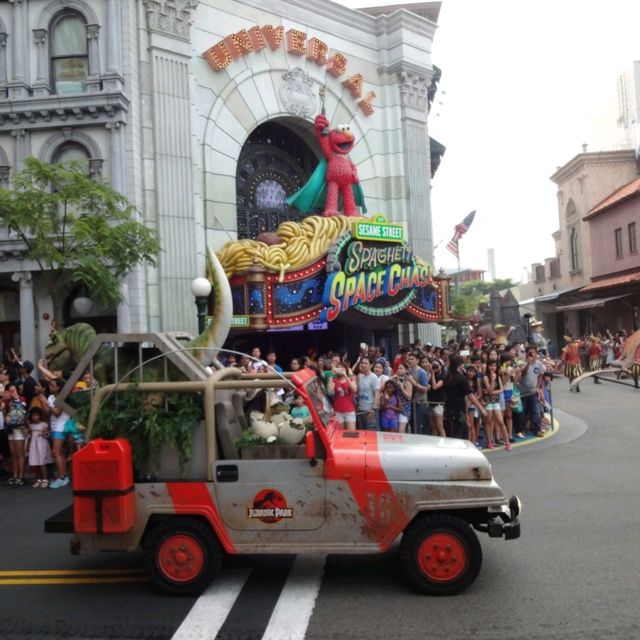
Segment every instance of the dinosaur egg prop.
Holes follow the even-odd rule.
[[[303,440],[305,436],[305,430],[304,425],[300,422],[296,422],[296,420],[292,420],[291,422],[286,422],[281,425],[279,431],[279,440],[286,444],[300,444]]]

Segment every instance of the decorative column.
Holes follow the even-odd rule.
[[[106,72],[102,77],[104,91],[117,92],[122,91],[123,87],[122,68],[121,29],[122,31],[121,11],[122,9],[120,0],[107,0],[106,9]]]
[[[4,32],[0,34],[0,97],[4,97],[2,93],[5,89],[7,84],[7,42],[8,34]]]
[[[27,41],[27,20],[26,9],[24,0],[8,0],[13,5],[12,26],[12,59],[13,67],[11,76],[12,80],[8,85],[8,97],[15,99],[28,97],[29,93],[28,79],[29,57],[29,47]]]
[[[121,193],[125,193],[124,166],[124,151],[123,128],[121,121],[114,120],[104,125],[110,134],[109,137],[109,173],[111,185],[114,189]],[[129,276],[125,276],[120,283],[120,290],[123,300],[118,306],[117,312],[118,330],[121,332],[129,332],[133,331],[131,319],[131,305],[137,302],[130,299],[129,284]]]
[[[100,26],[96,24],[86,25],[86,35],[88,47],[88,76],[86,84],[88,93],[95,93],[101,90],[100,68],[99,57],[99,34]]]
[[[33,90],[34,96],[46,96],[50,94],[49,61],[48,55],[47,30],[43,29],[34,29],[33,33],[36,50],[37,60],[37,75]]]
[[[15,147],[14,166],[18,171],[24,167],[24,161],[30,154],[30,131],[23,129],[16,129],[11,130],[11,134],[16,140]]]
[[[430,78],[426,69],[403,69],[397,73],[400,95],[404,153],[404,165],[407,188],[408,235],[415,253],[425,259],[429,264],[433,264],[433,243],[430,196],[430,150],[427,126],[428,106],[428,90]],[[416,324],[415,331],[423,343],[440,344],[440,331],[437,324]]]
[[[12,274],[12,280],[19,283],[20,330],[21,342],[21,356],[23,361],[28,359],[35,363],[36,359],[36,327],[35,308],[33,294],[33,284],[31,272],[16,272]]]
[[[193,312],[193,298],[190,287],[194,277],[202,274],[198,269],[204,267],[204,238],[196,236],[193,214],[193,160],[192,156],[190,78],[191,59],[190,28],[193,13],[199,0],[142,0],[146,12],[149,37],[148,62],[151,99],[151,126],[155,132],[154,145],[145,147],[143,153],[149,166],[154,166],[155,180],[154,202],[146,208],[150,219],[155,219],[163,250],[157,273],[150,272],[150,281],[155,277],[157,284],[150,292],[151,305],[158,309],[160,331],[184,330],[197,331],[197,317]]]

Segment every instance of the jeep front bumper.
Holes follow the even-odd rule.
[[[509,500],[508,505],[504,505],[497,507],[489,508],[486,522],[477,523],[473,526],[476,530],[487,533],[491,537],[503,537],[507,540],[515,539],[520,537],[520,523],[518,517],[521,511],[521,503],[518,497],[514,495]]]

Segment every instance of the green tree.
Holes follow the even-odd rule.
[[[27,158],[23,169],[15,173],[11,190],[0,189],[0,223],[18,236],[25,246],[25,257],[34,261],[52,298],[54,319],[62,321],[62,304],[74,287],[84,285],[91,296],[106,306],[122,302],[119,286],[120,281],[134,266],[144,263],[155,265],[160,246],[156,232],[135,219],[136,208],[122,195],[105,182],[90,178],[82,165],[77,162],[49,164],[33,158]]]
[[[498,279],[488,282],[479,280],[467,282],[460,285],[458,295],[454,293],[451,297],[452,312],[455,317],[467,318],[474,314],[480,303],[489,301],[489,295],[494,287],[499,291],[515,286],[510,279]]]

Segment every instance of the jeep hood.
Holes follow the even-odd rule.
[[[465,481],[492,480],[491,466],[484,454],[468,441],[459,439],[417,435],[374,432],[369,432],[370,439],[367,445],[367,457],[377,454],[388,481]]]

